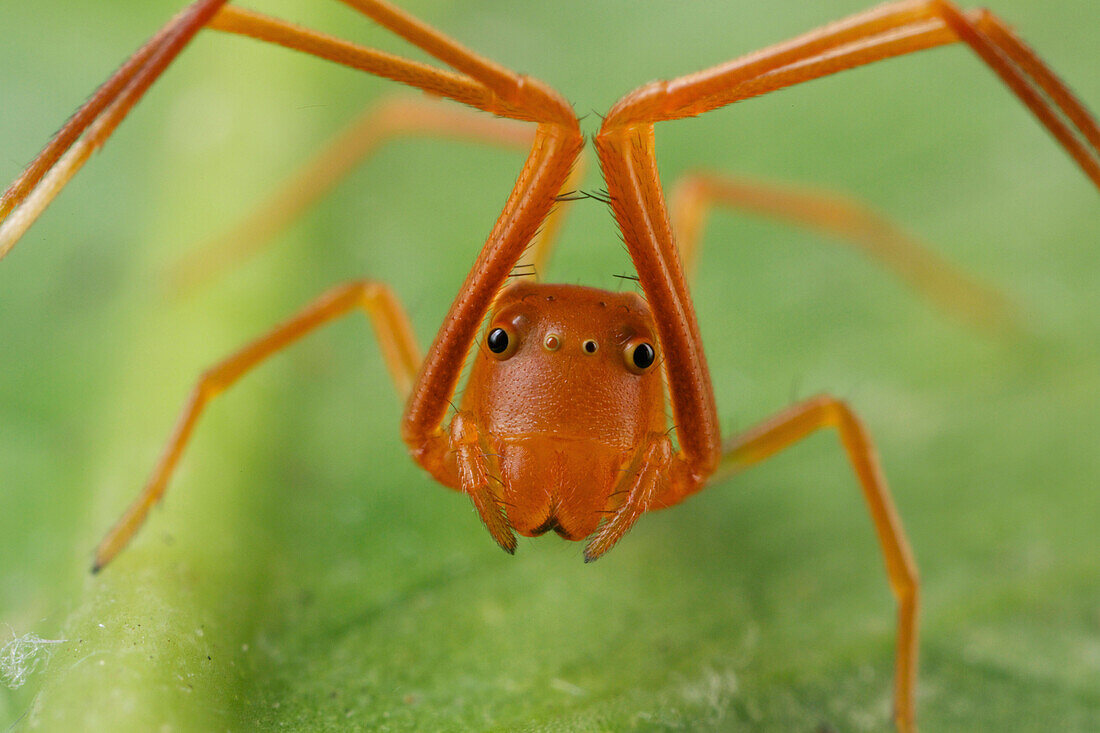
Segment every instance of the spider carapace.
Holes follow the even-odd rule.
[[[603,519],[613,517],[591,541],[585,557],[592,560],[612,546],[644,509],[667,499],[658,495],[669,483],[672,458],[652,315],[645,300],[633,293],[615,293],[586,287],[524,283],[502,291],[477,352],[467,386],[450,430],[452,449],[439,455],[431,470],[438,480],[457,489],[479,486],[485,496],[474,502],[495,539],[510,552],[516,543],[510,530],[532,537],[553,530],[566,539],[580,540],[593,535]]]
[[[898,729],[913,729],[917,649],[918,573],[867,431],[846,404],[827,395],[804,401],[725,441],[721,440],[713,390],[687,283],[706,206],[721,204],[763,212],[853,239],[948,309],[998,312],[987,297],[881,218],[837,198],[704,174],[680,182],[666,202],[656,167],[654,124],[695,115],[851,68],[955,42],[967,44],[1032,112],[1095,184],[1100,185],[1100,127],[1067,87],[999,18],[984,10],[963,12],[945,0],[898,0],[754,53],[678,79],[647,84],[626,95],[608,112],[594,140],[610,204],[644,296],[526,282],[505,286],[542,226],[541,248],[551,239],[553,203],[567,191],[584,140],[573,108],[547,84],[499,66],[383,0],[342,0],[451,68],[446,70],[363,47],[216,0],[196,0],[150,39],[75,113],[0,200],[0,258],[6,254],[62,187],[104,141],[199,30],[209,28],[273,43],[390,79],[503,118],[535,124],[534,131],[516,132],[515,123],[440,108],[425,115],[407,102],[379,109],[238,234],[240,239],[282,225],[288,212],[301,208],[382,137],[408,132],[467,136],[490,143],[521,142],[531,150],[498,220],[423,359],[394,292],[378,281],[361,281],[335,288],[284,323],[210,369],[199,379],[145,488],[97,549],[94,568],[100,569],[128,543],[162,494],[205,406],[256,365],[331,319],[361,309],[369,316],[397,390],[406,399],[401,434],[413,457],[441,482],[468,495],[496,542],[512,552],[516,536],[555,532],[570,540],[588,539],[584,558],[593,560],[609,550],[646,510],[675,504],[723,475],[745,469],[824,427],[837,429],[869,510],[898,607],[894,705]],[[453,410],[467,356],[475,359],[465,391]]]

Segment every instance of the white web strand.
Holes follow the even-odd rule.
[[[12,640],[0,647],[0,681],[12,690],[21,687],[36,670],[47,663],[55,645],[65,643],[66,639],[51,640],[43,639],[32,632],[17,638],[12,631]]]

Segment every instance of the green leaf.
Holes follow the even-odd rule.
[[[262,254],[190,296],[171,295],[163,277],[180,254],[233,223],[355,113],[395,85],[213,32],[201,36],[0,267],[0,649],[10,639],[63,640],[0,670],[29,673],[24,686],[0,690],[0,724],[35,730],[666,730],[879,730],[889,728],[895,610],[866,510],[834,434],[823,434],[670,510],[649,514],[606,558],[586,566],[579,543],[523,539],[514,559],[496,549],[465,497],[439,488],[408,459],[396,431],[400,414],[369,327],[358,317],[331,326],[259,369],[211,405],[167,495],[133,545],[100,575],[88,575],[91,549],[141,485],[200,371],[275,324],[332,285],[364,275],[391,283],[409,309],[422,345],[428,343],[515,179],[521,155],[432,140],[389,145]],[[925,730],[1094,730],[1100,727],[1100,346],[1100,200],[1095,189],[1002,85],[964,49],[943,49],[838,76],[656,130],[665,185],[696,168],[823,186],[862,199],[1016,302],[1031,335],[1013,340],[973,331],[939,312],[856,253],[822,236],[724,212],[711,216],[694,293],[724,427],[732,433],[818,391],[846,398],[869,424],[922,571],[922,631],[918,715]],[[586,115],[650,79],[692,72],[862,9],[862,2],[711,4],[673,2],[443,3],[425,0],[402,5],[486,55],[552,83]],[[0,96],[0,181],[12,180],[62,119],[176,8],[173,3],[39,1],[5,9]],[[1040,8],[1024,0],[997,0],[993,7],[1094,107],[1100,102],[1095,5],[1081,0]],[[605,206],[589,200],[573,203],[549,279],[616,289],[631,268]],[[338,4],[283,0],[260,8],[392,51],[405,47]],[[585,189],[602,187],[593,165]]]

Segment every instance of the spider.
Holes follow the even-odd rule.
[[[569,540],[586,540],[584,559],[592,562],[610,550],[646,511],[672,506],[724,476],[763,460],[821,428],[836,428],[863,491],[882,549],[899,612],[894,703],[898,729],[914,727],[918,584],[915,564],[866,429],[845,402],[826,395],[797,404],[744,433],[723,439],[684,267],[693,256],[699,209],[721,199],[787,209],[806,220],[820,200],[703,178],[685,184],[673,203],[666,204],[655,161],[654,123],[687,117],[849,68],[957,41],[967,44],[1035,114],[1092,180],[1100,186],[1100,132],[1091,116],[1044,64],[995,16],[986,11],[962,12],[946,1],[912,0],[890,3],[756,53],[685,77],[645,85],[622,98],[604,117],[594,144],[607,188],[605,193],[633,262],[643,295],[511,279],[555,203],[570,198],[570,174],[585,143],[574,109],[548,85],[490,62],[393,6],[373,0],[344,1],[453,69],[445,71],[359,47],[215,0],[198,0],[175,17],[94,94],[6,193],[0,206],[0,257],[8,253],[32,222],[200,29],[207,27],[273,42],[401,82],[501,117],[536,123],[527,160],[511,195],[425,357],[421,358],[402,307],[385,284],[366,280],[335,288],[278,327],[203,374],[144,490],[97,549],[94,570],[100,570],[127,544],[161,496],[206,404],[257,364],[324,323],[360,309],[370,317],[398,392],[407,399],[401,434],[413,458],[440,483],[468,495],[493,539],[509,553],[516,548],[516,533],[532,537],[552,531]],[[929,294],[973,291],[927,265],[912,276]],[[901,262],[885,243],[902,241],[889,233],[872,245],[878,255]],[[537,269],[553,239],[544,232],[531,256]],[[460,402],[454,400],[468,355],[474,362]],[[472,133],[485,139],[511,134],[504,125]],[[457,112],[437,112],[448,126],[466,123]]]

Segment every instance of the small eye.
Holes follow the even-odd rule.
[[[589,339],[583,342],[582,347],[585,353],[590,354],[594,354],[598,349],[598,343],[594,340]]]
[[[506,359],[514,353],[518,345],[518,340],[514,335],[504,328],[497,327],[490,330],[486,338],[486,346],[496,359],[502,360]]]
[[[630,341],[627,345],[624,351],[624,355],[627,367],[635,373],[642,374],[652,366],[656,360],[656,353],[654,347],[647,341],[638,339]]]

